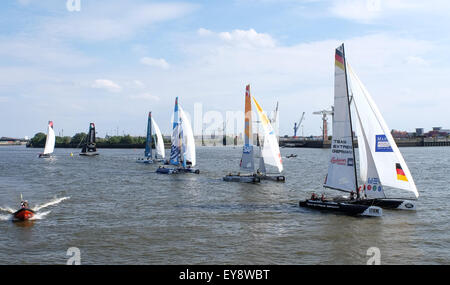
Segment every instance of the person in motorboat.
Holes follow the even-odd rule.
[[[311,200],[315,201],[319,199],[318,198],[317,194],[313,192],[311,196]]]
[[[29,207],[28,201],[24,200],[26,201],[21,201],[21,208],[26,209],[30,208]]]
[[[324,195],[322,192],[320,200],[323,202],[325,202],[325,200],[326,200]]]

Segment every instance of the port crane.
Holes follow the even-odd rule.
[[[322,127],[323,135],[323,141],[328,141],[328,133],[327,128],[328,130],[328,125],[327,120],[328,120],[327,116],[329,115],[333,115],[334,113],[334,108],[332,105],[331,110],[324,110],[313,112],[314,115],[322,115],[323,129]]]
[[[298,137],[297,136],[297,132],[299,127],[300,127],[302,122],[303,122],[305,114],[305,113],[304,111],[298,123],[296,122],[294,125],[294,138]]]

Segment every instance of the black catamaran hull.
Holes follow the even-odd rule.
[[[85,156],[96,156],[100,154],[97,152],[83,152],[78,155]]]
[[[40,155],[39,153],[39,158],[49,158],[53,156],[50,154],[45,154],[41,153]]]
[[[284,182],[286,181],[285,176],[280,175],[276,176],[264,175],[258,175],[258,177],[262,180],[269,180],[279,182]]]
[[[376,206],[372,206],[349,203],[336,202],[315,200],[305,200],[299,202],[299,206],[313,209],[327,211],[344,213],[349,215],[360,216],[371,216],[378,217],[382,216],[382,209]]]
[[[177,168],[169,168],[161,167],[156,170],[156,173],[163,174],[174,174],[191,173],[200,174],[200,170],[199,169],[187,168],[181,168],[183,167]]]
[[[353,204],[366,205],[371,206],[375,206],[380,207],[386,209],[390,209],[411,210],[416,210],[416,206],[414,202],[413,201],[394,199],[362,199],[360,200],[352,201]]]
[[[155,162],[151,159],[144,158],[140,159],[137,159],[136,162],[139,163],[148,164],[152,164]]]
[[[229,182],[233,182],[250,183],[258,183],[261,181],[260,177],[251,175],[233,175],[231,174],[224,177],[223,178],[224,181]]]

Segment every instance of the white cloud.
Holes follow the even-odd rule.
[[[201,28],[197,32],[198,36],[207,37],[212,36],[217,38],[224,42],[233,46],[243,47],[248,48],[272,48],[276,46],[276,41],[268,34],[262,33],[258,33],[253,29],[245,30],[241,30],[237,29],[230,32],[225,32],[215,33],[209,30]]]
[[[376,20],[394,16],[407,15],[410,17],[414,14],[420,14],[423,16],[425,13],[430,14],[448,14],[448,10],[450,7],[450,3],[445,0],[431,0],[427,1],[417,0],[331,0],[329,11],[332,15],[341,18],[355,21],[363,23],[371,23]]]
[[[430,64],[425,60],[422,58],[418,56],[408,56],[405,60],[407,64],[421,66],[426,66]]]
[[[164,69],[169,69],[170,65],[162,58],[157,59],[149,57],[144,57],[140,59],[140,61],[142,64],[154,67],[156,67]]]
[[[119,92],[122,90],[121,86],[110,80],[106,79],[97,79],[92,85],[93,89],[94,88],[104,89],[110,92]]]

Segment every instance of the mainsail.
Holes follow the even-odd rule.
[[[55,145],[55,133],[53,127],[53,122],[49,120],[48,127],[46,141],[44,150],[43,154],[49,154],[53,153]]]
[[[245,101],[245,105],[244,136],[244,141],[243,152],[240,164],[241,170],[250,172],[254,172],[253,146],[252,119],[251,99],[250,90],[250,85],[246,85]]]
[[[180,144],[180,127],[179,120],[178,101],[178,97],[176,97],[174,110],[173,125],[173,131],[171,139],[171,148],[170,159],[170,163],[174,165],[179,165],[180,161],[180,155],[181,151]]]
[[[163,160],[165,157],[165,151],[163,138],[159,127],[156,123],[154,119],[152,117],[151,121],[155,132],[156,138],[156,156],[161,157]]]
[[[332,135],[331,153],[328,170],[328,172],[324,186],[325,187],[348,192],[356,191],[357,187],[355,161],[353,143],[353,134],[351,122],[350,105],[348,91],[345,58],[344,45],[343,44],[335,50],[335,73],[334,96],[333,137]]]
[[[255,104],[258,115],[263,127],[263,132],[264,139],[263,143],[261,147],[261,155],[265,164],[273,166],[277,168],[279,172],[283,172],[283,168],[282,161],[279,146],[276,134],[266,114],[256,100],[254,96],[252,96],[253,100]],[[265,170],[265,166],[263,169]]]
[[[193,133],[191,125],[189,120],[186,114],[182,108],[183,107],[179,106],[179,110],[180,114],[181,122],[183,133],[182,140],[183,142],[184,158],[186,161],[186,163],[192,165],[190,166],[195,166],[196,164],[196,157],[195,142]]]
[[[150,111],[148,117],[147,132],[145,148],[145,157],[152,157],[152,118],[151,113]]]
[[[366,152],[370,154],[373,159],[373,163],[378,175],[378,179],[374,179],[369,175],[362,177],[366,184],[366,194],[370,197],[378,197],[383,190],[382,185],[410,191],[414,193],[417,198],[419,195],[417,189],[411,174],[391,134],[389,129],[373,99],[351,67],[347,64],[353,94],[353,98],[356,108],[363,133],[366,140]]]

